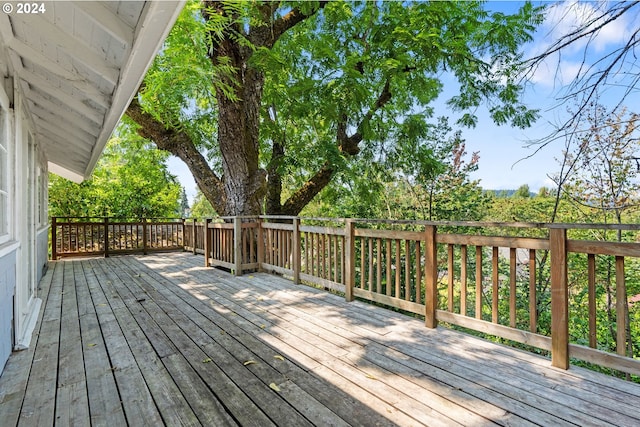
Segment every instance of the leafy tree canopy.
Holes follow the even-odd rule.
[[[60,216],[138,218],[175,217],[180,215],[180,204],[182,189],[175,176],[169,173],[166,163],[168,153],[154,149],[143,139],[138,136],[127,122],[123,122],[107,145],[95,169],[91,179],[77,184],[51,173],[49,184],[49,211],[52,216]]]
[[[514,15],[486,12],[481,2],[212,2],[189,2],[146,79],[140,93],[127,112],[140,126],[139,133],[185,161],[204,195],[219,214],[297,214],[326,186],[356,159],[425,137],[431,112],[430,103],[442,92],[442,72],[450,73],[460,84],[460,93],[449,100],[450,106],[465,112],[460,124],[474,125],[477,119],[473,113],[478,106],[486,104],[495,123],[527,127],[538,115],[521,104],[517,68],[521,47],[541,20],[541,10],[527,3]]]

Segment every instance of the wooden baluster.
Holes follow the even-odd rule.
[[[552,228],[549,235],[551,258],[551,327],[552,349],[552,365],[562,369],[568,369],[569,365],[569,357],[568,344],[569,340],[568,329],[568,297],[567,274],[567,248],[566,229],[556,228]]]
[[[460,263],[460,314],[465,315],[466,317],[467,311],[467,245],[461,245],[460,250],[460,255],[461,259]]]
[[[209,230],[209,225],[213,219],[207,217],[204,224],[204,249],[205,267],[210,267],[210,260],[212,249],[212,234],[210,228]]]
[[[624,274],[625,270],[623,256],[616,256],[615,259],[616,281],[616,337],[616,348],[617,354],[622,356],[626,355],[627,346],[626,343],[627,319],[627,299],[625,278]]]
[[[385,294],[390,297],[392,293],[392,266],[391,243],[391,239],[385,239],[386,253],[386,275]]]
[[[53,261],[57,260],[58,256],[58,252],[57,231],[57,219],[56,217],[52,217],[51,224],[51,239],[52,255],[52,259]]]
[[[325,234],[321,234],[321,241],[322,261],[321,266],[322,270],[322,274],[321,277],[328,280],[327,267],[329,265],[327,253],[327,235]]]
[[[475,319],[482,319],[482,309],[483,287],[483,278],[482,265],[483,251],[482,246],[476,246],[476,255],[475,268],[476,266],[475,285],[476,294],[475,301]]]
[[[343,259],[340,255],[340,246],[338,242],[338,236],[334,235],[333,238],[333,246],[335,249],[335,254],[333,258],[333,281],[337,283],[340,283],[340,278],[338,266],[338,258]]]
[[[425,263],[424,267],[425,277],[425,323],[426,327],[433,328],[437,327],[437,310],[438,302],[437,279],[437,253],[436,226],[429,225],[425,227]]]
[[[234,272],[236,276],[242,275],[242,247],[241,249],[242,241],[242,221],[240,217],[235,217],[234,220],[233,238],[234,244]]]
[[[396,267],[395,276],[395,298],[401,299],[401,248],[399,239],[395,239],[395,246],[396,258],[395,263]]]
[[[596,291],[595,287],[596,281],[596,271],[595,254],[588,254],[588,294],[589,328],[589,346],[592,348],[597,348],[596,319]]]
[[[373,251],[373,238],[367,238],[368,246],[368,275],[367,290],[373,291],[374,272]]]
[[[295,284],[300,284],[301,260],[301,247],[300,224],[300,220],[297,216],[293,220],[293,231],[292,235],[293,253],[293,279]]]
[[[264,231],[262,225],[262,219],[258,217],[257,224],[258,241],[257,246],[257,253],[258,271],[262,271],[263,268],[262,265],[265,261],[264,257],[265,255],[265,250]]]
[[[492,260],[492,322],[497,324],[499,319],[499,251],[499,247],[493,247]]]
[[[404,296],[406,301],[410,301],[411,297],[411,264],[410,244],[408,240],[405,240],[405,294]]]
[[[345,274],[346,274],[345,266],[346,248],[345,236],[340,236],[340,239],[342,250],[340,268],[341,272],[340,283],[341,283],[345,284],[346,282]],[[355,266],[352,262],[352,269],[356,270],[355,269]],[[352,282],[353,283],[355,282],[355,278]]]
[[[516,248],[510,248],[510,288],[509,305],[510,327],[516,328],[516,294],[517,290],[516,285]]]
[[[360,289],[365,289],[366,278],[365,269],[365,239],[364,237],[360,237],[360,268],[361,275],[360,280]]]
[[[343,275],[345,284],[345,298],[347,302],[353,301],[353,290],[355,286],[355,238],[354,234],[355,228],[354,223],[352,219],[347,219],[345,222],[345,231],[344,254],[345,266],[343,271]]]
[[[381,294],[382,290],[382,274],[381,251],[381,239],[377,237],[376,244],[376,292]]]
[[[447,244],[448,276],[448,298],[447,305],[449,313],[454,311],[454,279],[455,281],[454,272],[454,244]]]
[[[109,257],[109,224],[108,217],[104,217],[104,257]]]
[[[422,301],[422,287],[421,256],[420,241],[415,241],[416,263],[415,261],[416,269],[416,303],[421,305]]]
[[[143,254],[146,255],[147,253],[148,246],[147,241],[147,221],[144,217],[142,220],[142,230],[143,250]]]

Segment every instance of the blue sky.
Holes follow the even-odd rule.
[[[524,184],[529,185],[531,191],[537,191],[541,186],[554,187],[547,175],[555,173],[559,168],[556,158],[560,158],[564,147],[562,139],[550,144],[534,154],[536,148],[528,146],[529,142],[548,135],[554,129],[549,123],[558,123],[566,118],[565,106],[558,106],[558,98],[566,84],[574,79],[585,54],[585,43],[573,45],[563,51],[561,56],[552,57],[531,75],[530,83],[524,95],[524,102],[531,108],[541,109],[542,118],[529,129],[524,130],[495,125],[484,110],[478,110],[478,126],[473,129],[462,129],[468,153],[480,152],[479,170],[472,175],[472,179],[479,179],[483,189],[514,189]],[[582,23],[597,3],[570,1],[559,3],[546,3],[550,9],[544,24],[537,31],[533,42],[524,47],[524,57],[542,52],[552,42]],[[632,14],[621,18],[605,27],[592,42],[585,58],[587,63],[592,63],[628,39],[636,17]],[[191,202],[196,192],[196,185],[186,165],[180,159],[172,158],[169,163],[171,172],[177,175]],[[445,102],[456,90],[452,81],[447,85],[445,76],[445,91],[434,105],[436,117],[444,115],[451,117],[450,123],[454,123],[456,115],[446,108]],[[523,3],[516,1],[491,1],[486,4],[489,9],[509,13],[515,11]],[[602,98],[616,104],[618,99],[615,93],[610,93]],[[631,106],[633,98],[629,97],[626,103],[632,111],[640,109],[637,101]]]

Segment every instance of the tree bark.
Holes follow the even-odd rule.
[[[278,4],[265,3],[259,10],[265,22],[271,22],[271,25],[258,25],[250,27],[247,31],[236,23],[221,40],[212,32],[210,39],[209,57],[214,66],[219,65],[222,57],[234,70],[232,74],[219,76],[225,85],[234,89],[236,95],[232,100],[219,88],[215,91],[218,105],[218,132],[217,139],[222,155],[223,176],[222,180],[226,197],[222,215],[257,215],[262,213],[262,207],[267,191],[267,171],[259,167],[259,140],[260,110],[263,91],[264,76],[262,72],[250,66],[249,62],[254,50],[240,42],[238,33],[247,38],[254,47],[272,48],[281,35],[290,28],[312,15],[315,11],[308,15],[295,8],[284,15],[274,19]],[[203,17],[208,20],[212,13],[226,13],[220,2],[214,1],[204,2]],[[327,2],[321,2],[320,7],[324,7]]]
[[[125,113],[140,126],[138,132],[141,136],[154,142],[159,149],[167,151],[184,161],[192,174],[198,186],[217,212],[221,212],[226,204],[226,196],[222,181],[212,170],[206,160],[196,148],[190,137],[185,133],[165,126],[143,110],[135,96]]]

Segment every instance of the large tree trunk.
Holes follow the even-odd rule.
[[[222,180],[227,197],[223,215],[257,215],[262,213],[262,204],[266,191],[266,170],[259,168],[259,131],[260,109],[264,76],[259,72],[247,67],[248,58],[239,46],[233,46],[231,42],[224,41],[224,48],[230,50],[236,61],[234,65],[237,70],[234,80],[238,82],[237,93],[238,99],[232,101],[220,90],[216,93],[219,112],[218,117],[218,142],[222,156],[223,175]]]
[[[232,99],[218,87],[216,94],[218,106],[218,142],[222,156],[223,175],[222,179],[226,196],[223,215],[257,215],[262,213],[265,196],[267,192],[267,172],[259,167],[259,138],[260,112],[264,79],[262,72],[250,66],[249,61],[254,51],[236,35],[243,34],[253,46],[271,48],[282,34],[290,28],[315,13],[306,14],[295,8],[284,15],[277,17],[278,2],[268,2],[258,7],[263,20],[271,25],[256,25],[247,29],[237,23],[231,24],[228,34],[221,39],[213,32],[210,36],[209,57],[215,67],[223,62],[233,67],[234,73],[217,76],[226,86],[235,89],[235,97]],[[224,14],[228,13],[220,1],[204,1],[203,17],[207,20],[214,14]],[[327,2],[320,2],[320,7],[324,7]]]
[[[222,159],[223,176],[218,177],[198,150],[190,136],[180,129],[163,123],[146,113],[135,98],[126,113],[140,125],[139,134],[155,142],[158,148],[166,150],[185,161],[192,173],[198,186],[220,216],[261,215],[267,191],[267,172],[259,166],[259,139],[260,111],[263,91],[264,77],[262,73],[248,64],[255,48],[271,48],[284,32],[315,13],[317,9],[307,12],[294,8],[283,14],[278,12],[279,2],[267,2],[256,6],[264,23],[246,28],[244,21],[230,17],[228,28],[221,34],[212,32],[209,39],[208,54],[214,67],[221,64],[232,67],[233,71],[211,77],[221,81],[226,88],[230,88],[235,92],[232,98],[216,85],[216,96],[218,112],[217,129],[217,139]],[[220,1],[203,1],[202,17],[206,20],[233,12]],[[307,191],[297,192],[298,206],[284,210],[297,213],[319,190],[317,185],[307,185]],[[279,202],[269,204],[267,213],[284,213],[279,201],[281,182],[276,194],[272,192],[269,197]],[[325,186],[334,170],[329,175],[324,167],[317,176],[323,176],[321,187]],[[328,1],[319,1],[319,8],[323,8]]]

